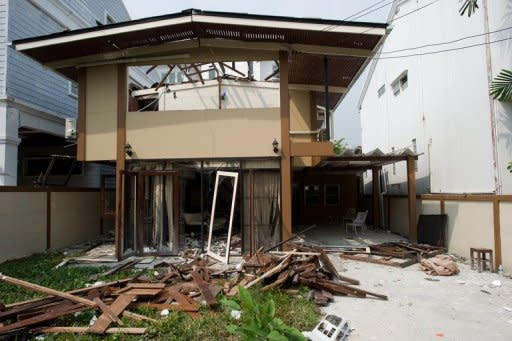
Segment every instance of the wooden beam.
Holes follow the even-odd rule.
[[[51,191],[49,190],[47,191],[46,202],[46,249],[50,249],[51,247],[51,202],[52,198]]]
[[[193,63],[191,64],[194,69],[200,80],[203,85],[205,84],[204,81],[204,80],[201,73],[195,63]]]
[[[333,156],[333,144],[329,141],[324,142],[291,142],[291,156],[295,157],[304,156]]]
[[[154,69],[158,67],[158,65],[155,65],[151,66],[151,67],[147,69],[145,73],[148,74],[154,70]]]
[[[66,59],[44,64],[51,69],[56,69],[68,67],[74,67],[77,65],[81,65],[90,63],[114,61],[118,60],[119,63],[124,63],[122,59],[149,56],[153,56],[159,53],[163,55],[170,55],[171,58],[173,53],[179,53],[184,50],[191,49],[200,47],[197,39],[188,40],[153,46],[145,46],[120,50],[122,51],[103,53],[75,58]],[[161,65],[160,63],[156,63],[156,65]]]
[[[281,213],[282,233],[281,235],[282,239],[288,239],[292,234],[292,160],[290,134],[290,100],[288,84],[289,77],[288,73],[289,69],[288,55],[288,51],[279,51],[280,78],[280,112],[281,134],[281,195],[282,205]]]
[[[460,201],[487,202],[491,201],[491,202],[496,200],[502,202],[512,202],[512,195],[506,195],[484,194],[425,194],[421,195],[421,200],[433,200],[456,201]]]
[[[502,250],[501,237],[500,214],[500,203],[496,199],[493,203],[493,214],[494,236],[494,242],[495,268],[502,264]]]
[[[181,65],[178,64],[176,65],[187,79],[191,82],[193,82],[193,81],[189,75],[186,71],[186,70],[183,69]]]
[[[87,85],[87,69],[82,68],[78,70],[78,109],[77,132],[77,146],[76,157],[78,161],[86,161],[86,144],[85,146],[86,140],[86,97],[87,93],[86,89]]]
[[[234,67],[234,63],[233,62],[233,66],[229,66],[228,64],[221,62],[218,64],[225,66],[223,67],[227,68],[244,77],[246,77],[246,75],[238,70]]]
[[[110,308],[109,313],[103,312],[97,320],[87,330],[87,332],[102,334],[106,331],[112,322],[111,314],[117,317],[129,306],[136,297],[135,295],[126,294],[122,294],[111,304]]]
[[[161,80],[157,86],[155,90],[156,92],[165,82],[165,81],[167,78],[172,72],[175,66],[170,64],[168,65],[169,69],[166,73],[162,78]]]
[[[278,68],[265,78],[264,80],[267,81],[271,78],[278,74],[280,72],[279,67]]]
[[[366,58],[371,57],[374,52],[370,49],[347,48],[318,45],[300,44],[289,44],[270,42],[252,42],[224,39],[212,39],[206,38],[200,40],[200,46],[223,48],[242,49],[265,51],[273,51],[296,52],[319,55],[340,56],[348,56]]]
[[[126,156],[125,152],[126,136],[126,113],[128,109],[128,89],[127,85],[128,79],[128,73],[126,64],[120,64],[117,68],[117,72],[118,76],[117,81],[117,120],[116,153],[116,202],[115,236],[116,254],[117,258],[120,258],[122,254],[122,237],[124,234],[124,201],[122,197],[123,189],[123,182],[121,172],[125,170],[125,166]]]
[[[409,240],[412,242],[417,242],[417,228],[416,205],[416,183],[415,164],[414,166],[415,161],[414,157],[407,157],[407,174],[408,196],[408,204],[409,226]]]
[[[45,294],[62,298],[72,302],[78,303],[90,307],[96,307],[97,305],[96,303],[90,300],[64,292],[56,290],[25,281],[15,278],[3,275],[0,275],[0,281],[2,281],[14,285]]]
[[[324,92],[325,90],[324,86],[323,85],[313,84],[302,84],[292,83],[294,84],[289,84],[289,89],[292,90],[310,91],[319,92]],[[346,87],[334,86],[329,85],[329,93],[340,93],[342,94],[347,92],[348,90]]]
[[[380,206],[379,202],[380,190],[380,183],[379,174],[380,168],[376,167],[372,167],[372,197],[373,225],[374,229],[381,227],[380,216]]]
[[[37,329],[36,331],[44,334],[55,333],[75,333],[82,334],[90,332],[88,327],[45,327]],[[146,333],[147,328],[131,327],[125,328],[121,328],[115,327],[117,328],[109,328],[104,331],[105,334],[115,334],[136,335],[142,335]]]

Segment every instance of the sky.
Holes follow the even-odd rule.
[[[385,6],[356,20],[376,22],[384,22],[389,12],[391,1],[375,0],[262,0],[254,1],[232,0],[123,0],[132,18],[136,19],[179,12],[183,10],[192,8],[204,10],[257,14],[344,20],[356,13],[376,4],[371,10]],[[334,134],[335,139],[343,138],[349,146],[354,147],[361,144],[361,130],[357,105],[366,75],[365,71],[346,96],[334,116]]]

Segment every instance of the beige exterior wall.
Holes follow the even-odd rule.
[[[446,236],[448,251],[455,254],[469,258],[469,252],[471,247],[494,249],[493,205],[491,202],[465,202],[447,201],[445,204],[445,211],[448,216],[448,226]]]
[[[500,224],[502,252],[502,261],[505,271],[505,272],[512,273],[512,202],[501,202],[500,205]]]
[[[47,199],[48,195],[46,191],[12,192],[6,192],[0,191],[0,263],[10,259],[14,259],[28,256],[34,253],[44,252],[47,248]],[[67,247],[79,242],[90,240],[100,235],[100,196],[98,191],[88,192],[80,192],[51,192],[50,216],[51,248],[56,249]]]
[[[445,212],[448,216],[448,224],[446,232],[446,244],[448,248],[448,252],[469,258],[469,251],[470,247],[478,247],[494,249],[493,202],[445,201]],[[391,214],[390,219],[391,230],[401,235],[408,236],[408,227],[409,229],[407,198],[403,197],[391,198],[390,210]],[[440,214],[440,202],[433,200],[418,200],[417,210],[418,218],[420,214]],[[502,238],[502,250],[507,249],[506,245],[512,246],[512,239],[507,241]],[[504,216],[505,212],[501,212],[502,219],[509,219],[512,223],[512,213],[510,217]],[[502,222],[502,236],[504,235],[504,227]]]
[[[310,112],[311,110],[310,95],[309,91],[290,90],[290,125],[291,131],[311,131],[311,116]],[[312,166],[312,157],[301,157],[299,158],[294,158],[294,166],[299,167]],[[311,142],[313,135],[302,135],[293,134],[290,139],[294,142]]]
[[[46,227],[47,221],[46,192],[0,192],[0,263],[10,259],[20,258],[31,254],[45,251],[46,247]]]
[[[441,214],[441,208],[440,203],[441,202],[437,201],[421,200],[420,210],[420,214],[433,215],[437,214]]]
[[[390,228],[392,232],[399,234],[403,236],[408,236],[409,234],[408,206],[407,198],[398,197],[400,198],[390,198],[390,206],[389,204],[390,212]]]
[[[276,137],[280,143],[280,116],[279,107],[270,109],[237,109],[185,111],[131,112],[127,113],[127,141],[132,147],[134,153],[133,158],[144,159],[201,158],[254,157],[274,157],[272,142]]]
[[[98,192],[54,192],[51,196],[51,249],[58,249],[96,238],[100,235],[100,196]]]
[[[108,66],[88,67],[86,74],[86,120],[85,128],[86,134],[85,145],[86,161],[107,160],[116,160],[116,140],[117,118],[117,65],[106,65]]]

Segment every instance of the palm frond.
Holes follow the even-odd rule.
[[[508,102],[512,102],[512,70],[503,69],[493,80],[491,83],[489,91],[491,96],[496,100]]]
[[[465,15],[467,11],[467,13],[468,17],[472,17],[470,16],[477,11],[475,10],[479,8],[478,4],[478,0],[461,0],[463,1],[463,3],[459,10],[460,15]]]

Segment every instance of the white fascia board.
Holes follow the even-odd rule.
[[[153,28],[190,23],[191,19],[188,17],[183,17],[167,19],[154,22],[149,22],[136,24],[127,26],[107,28],[100,30],[90,32],[78,33],[73,35],[69,35],[30,42],[15,45],[16,50],[22,51],[47,46],[95,38],[110,35],[140,31]]]
[[[19,44],[15,46],[17,51],[22,51],[52,45],[54,45],[104,36],[139,31],[154,28],[189,23],[193,22],[219,24],[250,26],[289,29],[342,33],[362,34],[383,36],[386,32],[385,28],[381,28],[362,26],[340,25],[335,25],[308,23],[290,22],[275,20],[246,19],[236,18],[229,18],[194,14],[196,15],[161,20],[118,27],[108,28],[96,31],[80,33]]]
[[[301,30],[342,33],[364,34],[373,35],[383,35],[386,33],[386,29],[382,28],[363,26],[341,25],[326,24],[304,23],[289,21],[289,22],[278,20],[245,19],[239,18],[230,18],[197,14],[193,14],[192,19],[193,22],[218,24],[261,27]]]

